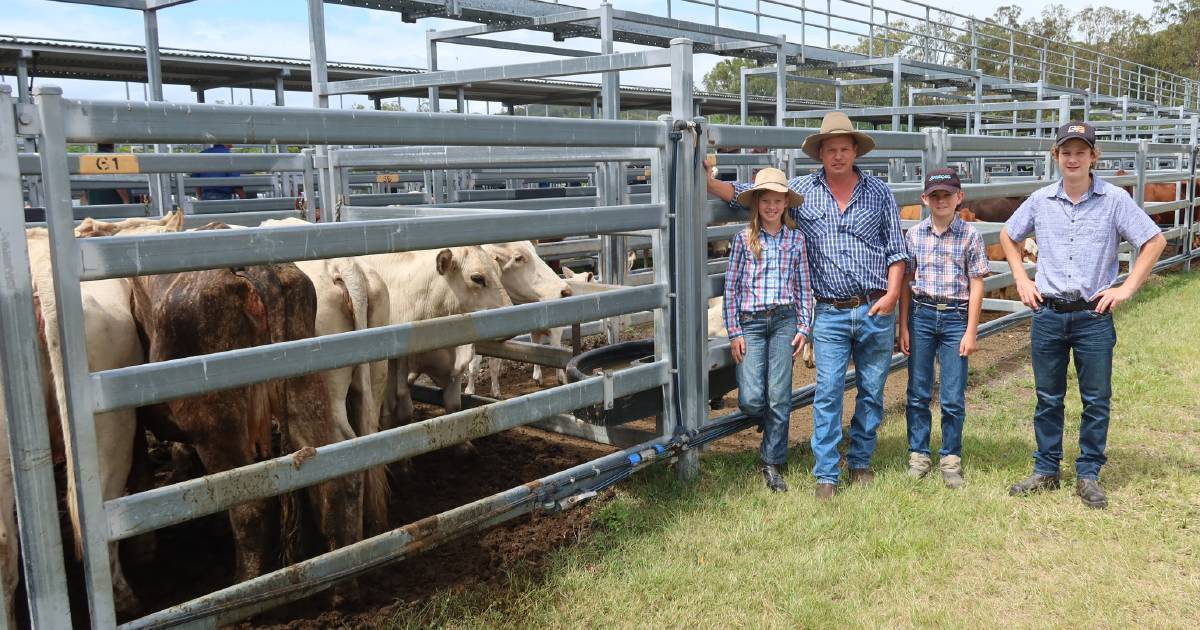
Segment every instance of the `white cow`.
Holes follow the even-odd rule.
[[[389,320],[393,325],[511,305],[512,301],[503,287],[500,268],[495,257],[478,246],[371,255],[360,258],[380,274],[389,292],[391,311]],[[386,386],[381,424],[385,429],[410,422],[413,417],[413,406],[408,376],[412,371],[413,357],[403,356],[389,361],[389,375]],[[461,383],[448,385],[450,390],[460,387]]]
[[[319,336],[341,333],[387,325],[390,314],[389,292],[381,276],[370,266],[353,258],[335,258],[323,260],[295,261],[295,265],[312,281],[317,297],[315,333]],[[387,377],[387,360],[329,370],[320,374],[330,398],[336,439],[343,440],[378,432],[380,414]],[[374,535],[387,530],[387,504],[389,492],[385,467],[376,467],[366,472],[363,485],[364,533]],[[306,226],[312,224],[297,218],[263,221],[262,227]]]
[[[537,255],[535,246],[530,240],[508,243],[484,245],[485,249],[496,257],[502,268],[502,283],[515,304],[529,303],[572,296],[572,289]],[[466,351],[460,350],[455,357],[454,370],[465,370],[466,385],[465,392],[472,395],[475,391],[475,379],[480,369],[482,357],[474,354],[471,348],[468,366],[460,365]],[[557,346],[561,344],[562,327],[530,332],[532,342]],[[489,358],[488,363],[491,381],[491,393],[494,398],[500,398],[499,378],[503,361],[496,358]],[[534,364],[534,379],[539,385],[543,385],[542,366]],[[431,367],[444,370],[449,367],[445,361],[447,357],[443,355],[439,364]],[[565,381],[565,374],[560,370],[560,383]],[[429,372],[424,372],[436,381],[437,377]]]
[[[708,299],[707,320],[707,333],[708,337],[725,337],[729,335],[724,322],[724,300],[723,295]]]
[[[89,371],[95,372],[143,363],[143,351],[130,305],[131,293],[129,279],[111,279],[83,283],[81,287]],[[39,304],[39,344],[42,355],[44,396],[51,421],[52,442],[63,449],[61,414],[66,408],[66,401],[55,295],[50,263],[49,238],[45,229],[27,229],[27,240],[36,299]],[[124,495],[132,464],[136,418],[134,408],[95,415],[95,427],[102,498],[108,500]],[[117,546],[112,544],[109,551],[115,603],[119,612],[135,612],[138,606],[136,598],[121,569]],[[75,491],[73,458],[67,453],[67,502],[74,533],[76,557],[82,556],[82,539]],[[139,231],[165,231],[160,224]]]

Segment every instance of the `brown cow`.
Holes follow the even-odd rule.
[[[312,282],[291,263],[138,277],[133,280],[133,310],[150,361],[163,361],[315,336],[316,297]],[[299,467],[314,448],[335,442],[327,392],[317,375],[305,375],[176,400],[157,406],[157,422],[169,422],[180,436],[193,445],[208,474],[241,467],[272,456],[272,419],[278,424],[281,452],[294,452]],[[353,499],[361,495],[361,475],[350,475],[313,486],[283,499],[283,540],[278,540],[279,524],[278,502],[271,500],[250,501],[229,508],[236,552],[236,580],[243,581],[273,569],[274,547],[282,541],[285,561],[293,560],[300,523],[301,496],[306,496],[325,545],[331,550],[361,540],[362,529],[361,504]],[[347,582],[335,592],[335,604],[355,596],[356,585]],[[226,227],[212,223],[203,230]]]
[[[1175,201],[1179,198],[1187,198],[1187,181],[1178,182],[1149,182],[1145,184],[1144,203],[1150,203]],[[1150,214],[1155,223],[1161,225],[1173,225],[1175,221],[1175,210]],[[1135,186],[1131,185],[1122,187],[1133,198]],[[1200,179],[1196,185],[1196,198],[1200,200]],[[1116,172],[1115,176],[1125,176],[1129,173],[1123,169]],[[1200,221],[1200,211],[1195,210],[1194,221]],[[1181,215],[1181,221],[1186,221],[1186,215]],[[1177,189],[1180,196],[1177,198]]]
[[[1027,197],[1017,197],[990,198],[980,199],[967,199],[963,204],[972,214],[976,220],[986,222],[1006,222]]]

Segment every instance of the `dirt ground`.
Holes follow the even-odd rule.
[[[359,578],[361,601],[334,611],[321,595],[279,609],[236,627],[298,630],[337,627],[378,627],[392,617],[398,607],[416,604],[435,592],[473,591],[501,585],[511,567],[520,565],[537,573],[553,550],[576,543],[588,535],[593,505],[586,505],[554,516],[527,517],[452,541],[415,557],[374,570]],[[412,472],[395,482],[391,517],[397,527],[587,461],[611,451],[609,447],[530,429],[518,429],[474,441],[479,454],[463,458],[446,451],[421,456],[413,460]],[[139,563],[128,548],[122,550],[128,574],[147,611],[161,609],[228,585],[233,579],[233,545],[226,517],[223,513],[159,531],[155,561]],[[983,340],[979,352],[971,358],[972,370],[992,374],[1020,368],[1028,361],[1028,324]],[[502,376],[502,394],[508,398],[537,390],[528,367],[507,363]],[[714,452],[754,451],[759,447],[759,435],[749,429],[710,446]],[[806,407],[793,412],[789,442],[793,446],[806,444],[811,432],[811,413]],[[886,401],[889,413],[903,409],[905,374],[897,371],[888,378]],[[794,385],[810,384],[815,374],[797,361]],[[735,391],[724,397],[722,408],[710,412],[715,417],[736,410]],[[437,415],[436,407],[417,405],[422,418]],[[853,410],[853,392],[847,392],[846,421]],[[632,338],[645,334],[644,326],[622,335]],[[488,394],[487,377],[477,384],[479,392]],[[652,420],[630,425],[653,429]],[[171,567],[170,578],[165,580],[162,567]]]

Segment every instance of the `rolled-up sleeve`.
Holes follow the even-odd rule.
[[[746,251],[744,231],[735,235],[731,242],[731,249],[725,274],[723,310],[724,320],[729,340],[743,335],[738,317],[742,278],[746,262]]]
[[[885,263],[888,267],[895,262],[906,261],[909,257],[904,241],[899,215],[899,210],[894,197],[889,191],[883,214],[882,229],[884,230],[883,237],[885,248]]]
[[[734,189],[734,194],[729,202],[729,206],[733,209],[738,209],[747,211],[751,210],[736,202],[739,195],[745,191],[751,189],[753,186],[749,184],[741,182],[730,182]]]

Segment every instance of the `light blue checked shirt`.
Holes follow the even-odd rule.
[[[875,290],[887,290],[887,269],[893,263],[907,260],[907,253],[900,226],[899,212],[893,193],[883,181],[854,167],[860,179],[845,212],[841,212],[826,179],[823,168],[811,174],[790,179],[788,186],[804,197],[803,206],[789,209],[806,238],[813,290],[816,298],[835,299],[863,295]],[[734,197],[753,186],[740,182],[734,182]],[[746,209],[735,201],[730,201],[730,207]]]
[[[1079,299],[1092,300],[1099,292],[1112,286],[1118,274],[1118,248],[1121,241],[1126,239],[1137,249],[1160,232],[1159,228],[1125,191],[1093,175],[1093,185],[1078,204],[1073,203],[1063,190],[1061,180],[1032,193],[1005,224],[1009,237],[1019,242],[1034,232],[1038,247],[1037,289],[1042,295],[1067,300]]]

